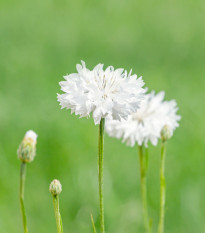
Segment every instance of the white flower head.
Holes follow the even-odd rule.
[[[69,75],[64,76],[65,81],[60,82],[61,90],[66,93],[62,94],[58,94],[58,100],[62,108],[71,109],[71,114],[73,112],[81,117],[88,117],[92,113],[95,124],[99,124],[102,118],[108,117],[112,119],[121,121],[123,119],[127,119],[128,115],[129,115],[137,110],[141,101],[143,98],[145,90],[142,88],[144,83],[141,77],[137,79],[137,75],[131,75],[131,71],[129,74],[123,69],[118,69],[114,70],[113,66],[110,66],[103,70],[103,64],[99,64],[92,70],[87,69],[84,62],[82,60],[82,65],[77,65],[77,72]]]
[[[161,92],[156,95],[152,92],[145,95],[145,99],[141,102],[141,106],[139,110],[135,113],[130,115],[127,121],[122,121],[122,122],[110,120],[106,120],[106,130],[110,136],[115,137],[119,139],[122,138],[124,143],[125,142],[130,146],[134,146],[137,142],[140,147],[143,143],[147,147],[149,140],[153,145],[157,145],[160,135],[161,131],[164,126],[169,127],[170,135],[171,136],[173,135],[173,131],[179,126],[178,122],[181,117],[176,114],[178,109],[175,100],[167,101],[163,101],[165,93]]]

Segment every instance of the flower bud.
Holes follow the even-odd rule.
[[[27,131],[22,142],[21,143],[17,152],[18,156],[18,157],[22,162],[27,163],[32,162],[36,154],[36,147],[37,139],[37,135],[34,131],[30,130],[28,131]]]
[[[62,186],[59,180],[55,179],[51,182],[51,183],[49,187],[49,190],[52,195],[55,196],[60,194],[62,190]]]
[[[161,133],[161,138],[162,142],[166,142],[171,136],[171,134],[170,129],[168,125],[166,125],[162,128]]]

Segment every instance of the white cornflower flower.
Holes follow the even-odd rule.
[[[127,121],[124,120],[120,122],[119,121],[107,120],[106,123],[106,130],[110,136],[115,137],[119,139],[122,138],[124,143],[125,142],[130,146],[134,146],[137,142],[140,147],[143,143],[147,148],[148,141],[150,141],[153,145],[157,145],[158,139],[160,135],[162,129],[165,125],[169,127],[170,135],[171,137],[173,135],[173,131],[179,126],[178,121],[182,118],[178,115],[176,113],[178,109],[175,100],[167,101],[163,101],[165,93],[161,92],[156,95],[152,92],[145,95],[145,99],[141,102],[141,106],[139,110],[135,113],[129,116]]]
[[[77,65],[77,72],[63,77],[67,80],[60,82],[61,90],[66,93],[62,94],[58,94],[58,100],[63,108],[71,109],[71,114],[73,112],[81,117],[88,117],[92,113],[95,124],[99,124],[101,119],[107,117],[116,120],[127,119],[128,115],[129,115],[137,110],[142,99],[145,91],[142,87],[144,83],[141,77],[137,79],[137,75],[131,75],[131,71],[128,75],[124,69],[114,69],[111,65],[107,69],[103,70],[103,64],[99,64],[92,70],[87,69],[84,62],[82,60],[82,65]]]

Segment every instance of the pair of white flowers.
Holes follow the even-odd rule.
[[[103,64],[99,64],[92,70],[87,69],[83,61],[81,65],[77,65],[77,73],[64,76],[65,81],[60,82],[61,89],[65,94],[58,94],[58,100],[63,108],[71,109],[71,113],[75,113],[81,117],[87,117],[92,114],[95,124],[99,124],[102,118],[106,118],[106,130],[109,135],[113,137],[120,138],[130,146],[134,146],[136,143],[147,146],[149,140],[153,145],[157,145],[158,140],[161,131],[164,126],[168,126],[171,136],[178,125],[180,118],[176,113],[178,109],[175,100],[164,101],[164,92],[161,92],[155,95],[154,91],[148,94],[146,89],[143,88],[144,83],[141,77],[137,78],[137,75],[129,73],[123,69],[115,69],[111,66],[103,70]]]

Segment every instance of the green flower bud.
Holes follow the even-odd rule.
[[[161,138],[162,142],[166,142],[171,136],[171,134],[170,129],[168,125],[166,125],[162,128],[161,133]]]
[[[36,154],[36,147],[37,139],[37,135],[34,131],[30,130],[28,131],[27,131],[22,142],[21,143],[17,152],[19,160],[20,159],[23,163],[27,163],[32,162]]]
[[[49,190],[52,195],[55,196],[60,194],[62,190],[62,186],[59,180],[55,179],[51,182],[51,183],[49,187]]]

